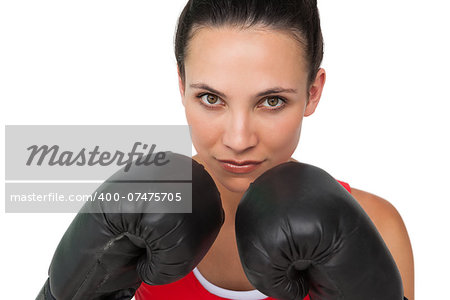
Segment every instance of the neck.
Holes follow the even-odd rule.
[[[219,183],[216,183],[221,196],[222,204],[225,214],[225,222],[224,226],[228,225],[234,227],[235,215],[239,204],[241,199],[244,194],[243,192],[238,193],[234,192],[231,191],[227,189]]]

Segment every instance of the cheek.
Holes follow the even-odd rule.
[[[271,153],[281,161],[286,158],[291,156],[295,150],[298,144],[301,131],[302,119],[301,114],[292,114],[276,120],[274,120],[265,126],[264,135],[264,143]]]
[[[218,138],[219,131],[219,127],[215,124],[200,111],[192,107],[186,107],[186,117],[187,121],[190,126],[192,142],[194,146],[199,154],[205,152],[209,148],[213,146]]]

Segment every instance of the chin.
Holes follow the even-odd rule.
[[[249,186],[254,180],[255,179],[246,177],[244,178],[232,178],[221,182],[222,185],[228,190],[234,193],[245,193]]]

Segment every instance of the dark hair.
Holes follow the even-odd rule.
[[[179,18],[175,38],[175,54],[182,81],[185,82],[185,73],[184,64],[188,43],[198,29],[202,27],[214,27],[226,25],[239,26],[243,28],[247,28],[253,25],[261,25],[270,28],[289,32],[300,42],[304,49],[309,69],[308,84],[312,83],[319,69],[323,56],[323,39],[321,31],[319,14],[316,0],[189,0]]]

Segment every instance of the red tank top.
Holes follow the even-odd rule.
[[[190,272],[187,276],[173,283],[165,285],[154,286],[142,283],[136,292],[135,297],[136,300],[157,300],[161,299],[166,300],[222,300],[226,299],[211,293],[205,289],[197,279],[193,272]],[[350,185],[344,182],[338,181],[348,192],[351,192]],[[276,300],[275,298],[268,297],[264,300]],[[307,296],[302,300],[310,300],[309,296]]]

